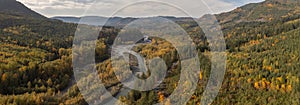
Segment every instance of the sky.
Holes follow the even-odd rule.
[[[265,1],[263,0],[16,0],[21,2],[33,10],[43,15],[48,17],[61,16],[74,16],[78,17],[83,16],[105,16],[110,17],[110,16],[133,17],[139,17],[160,16],[173,16],[184,17],[188,16],[195,17],[200,17],[206,14],[215,14],[229,11],[246,4],[251,3],[255,3]]]

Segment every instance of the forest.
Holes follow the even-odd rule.
[[[238,8],[230,12],[219,14],[215,14],[222,28],[226,43],[226,48],[227,62],[225,76],[220,90],[217,97],[211,104],[216,105],[229,105],[233,104],[244,105],[260,104],[281,105],[290,104],[295,105],[300,104],[300,90],[299,79],[300,59],[299,55],[300,29],[300,3],[296,0],[267,0],[261,3],[249,4]],[[87,99],[81,94],[76,82],[81,82],[74,79],[73,64],[73,56],[80,56],[79,52],[72,52],[72,48],[79,47],[73,45],[74,35],[78,24],[67,23],[57,20],[43,18],[39,18],[0,11],[0,104],[27,105],[87,105],[89,100],[98,99],[104,102],[110,98],[92,96]],[[111,57],[111,48],[118,34],[122,32],[122,28],[118,27],[103,26],[96,41],[95,56],[97,74],[106,88],[114,97],[118,98],[121,102],[132,105],[147,105],[162,102],[167,105],[171,103],[166,97],[169,97],[177,86],[182,84],[178,84],[181,72],[181,59],[175,47],[168,41],[158,37],[151,37],[151,42],[137,45],[131,49],[147,59],[159,57],[165,61],[167,70],[167,74],[163,81],[156,89],[149,91],[143,91],[131,90],[125,95],[118,95],[126,86],[122,85],[114,73],[113,63]],[[211,71],[211,52],[208,41],[202,30],[194,20],[177,20],[173,21],[187,32],[195,44],[200,64],[197,87],[191,98],[186,104],[191,105],[200,105],[203,93],[208,82]],[[128,64],[133,68],[138,65],[135,56],[129,55],[130,61]],[[135,76],[139,78],[145,79],[152,75],[149,71]],[[100,84],[93,84],[91,88],[101,88]],[[90,80],[96,77],[88,76],[84,80]],[[188,81],[182,85],[189,85],[192,84]],[[126,34],[136,34],[133,30]],[[156,64],[161,67],[164,65]]]

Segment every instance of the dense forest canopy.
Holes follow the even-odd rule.
[[[267,0],[261,3],[249,4],[226,13],[218,14],[216,16],[222,28],[226,42],[227,64],[225,78],[218,96],[212,104],[300,104],[299,99],[300,90],[299,81],[299,65],[300,15],[300,5],[298,0]],[[73,68],[72,61],[73,56],[80,56],[80,53],[72,53],[72,47],[79,47],[72,45],[74,38],[74,34],[77,28],[77,24],[69,23],[65,23],[59,20],[49,19],[34,13],[26,7],[18,2],[12,0],[11,5],[15,3],[20,7],[14,9],[14,11],[6,11],[2,3],[0,5],[0,100],[0,104],[67,104],[87,104],[80,92],[76,84],[73,74]],[[156,37],[151,37],[151,42],[142,44],[135,46],[132,50],[140,54],[147,59],[158,57],[162,58],[166,62],[167,70],[167,75],[157,89],[150,91],[143,91],[130,90],[128,94],[120,96],[118,94],[124,87],[117,79],[114,73],[110,56],[111,47],[119,33],[121,33],[122,27],[103,26],[96,43],[95,54],[96,68],[102,81],[111,94],[126,104],[134,104],[138,105],[151,104],[162,102],[171,103],[167,99],[178,85],[181,71],[180,59],[174,46],[166,40]],[[197,48],[199,59],[201,63],[200,67],[199,80],[197,88],[191,99],[187,104],[193,105],[200,103],[206,85],[210,75],[211,63],[211,54],[208,41],[201,29],[193,19],[187,18],[181,18],[175,19],[171,20],[180,25],[191,37]],[[133,70],[137,65],[137,57],[130,55],[130,60],[129,64]],[[144,79],[150,76],[150,72],[140,74],[136,74],[138,78]],[[91,97],[88,100],[96,99],[107,100],[107,97]],[[93,88],[99,87],[99,84],[94,84]],[[0,0],[0,2],[7,3],[7,0]],[[86,25],[86,27],[92,27],[96,29],[95,26],[90,26]],[[85,79],[94,79],[89,76]],[[184,85],[190,84],[188,80]]]

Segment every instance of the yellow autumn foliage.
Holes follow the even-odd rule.
[[[265,81],[261,81],[261,85],[262,89],[265,89],[267,85],[266,85]]]
[[[276,88],[274,89],[279,90],[280,89],[279,85],[276,85]]]
[[[269,7],[273,7],[273,4],[269,3],[266,5]]]
[[[266,83],[267,86],[270,86],[271,83],[268,81]]]
[[[203,71],[200,71],[199,78],[201,81],[203,78]]]
[[[286,90],[289,92],[292,91],[292,86],[290,85],[288,85]]]
[[[285,84],[282,84],[281,87],[284,91],[286,87],[285,88]]]
[[[257,90],[258,89],[260,88],[259,84],[260,83],[256,82],[255,81],[254,86]]]
[[[248,81],[246,82],[251,83],[252,79],[250,78],[246,80]]]
[[[283,81],[283,78],[282,77],[278,77],[275,79],[281,82]]]
[[[164,102],[164,98],[165,98],[163,94],[164,93],[158,92],[159,100],[160,103]]]
[[[271,91],[272,90],[276,90],[276,87],[274,83],[271,83],[270,86]]]
[[[271,71],[272,71],[272,66],[263,66],[263,70],[264,69]]]

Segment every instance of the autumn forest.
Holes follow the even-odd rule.
[[[219,14],[214,14],[220,24],[224,35],[226,46],[226,69],[224,79],[217,97],[209,104],[218,105],[258,105],[296,105],[300,104],[300,84],[299,80],[300,76],[300,44],[300,8],[300,4],[298,0],[267,0],[260,3],[253,3],[237,8],[232,11]],[[86,98],[82,95],[74,76],[73,67],[73,62],[77,56],[82,56],[84,51],[79,52],[73,51],[74,47],[80,49],[80,46],[73,45],[76,30],[78,30],[78,23],[67,23],[60,20],[47,18],[41,15],[27,11],[20,11],[17,9],[9,11],[5,10],[5,4],[22,6],[20,2],[14,1],[0,0],[0,93],[0,105],[85,105],[92,104],[89,100],[97,99],[102,100],[104,105],[109,98],[104,96],[99,97],[93,96]],[[106,89],[116,98],[121,102],[130,105],[149,105],[161,102],[166,105],[173,103],[167,99],[179,85],[189,86],[193,84],[187,81],[182,84],[178,84],[181,74],[181,59],[175,47],[168,41],[158,37],[150,37],[151,41],[141,42],[130,50],[138,53],[146,59],[152,59],[158,57],[164,60],[167,71],[167,75],[158,87],[150,91],[146,91],[128,90],[127,95],[120,92],[129,89],[120,82],[115,74],[111,54],[112,47],[116,40],[118,34],[124,33],[123,29],[129,19],[123,19],[127,22],[118,22],[117,26],[101,26],[102,28],[98,35],[95,48],[95,68]],[[196,47],[197,54],[200,64],[197,87],[189,100],[186,104],[191,105],[200,105],[201,99],[208,83],[211,72],[212,64],[211,52],[210,45],[202,30],[195,21],[195,20],[207,17],[203,17],[194,19],[190,18],[180,18],[172,20],[185,30],[192,40]],[[128,63],[133,72],[139,64],[136,57],[129,54],[130,63]],[[135,75],[141,79],[146,79],[154,73],[148,70],[147,72]],[[127,30],[125,34],[142,34],[135,30]],[[101,88],[99,84],[89,84],[93,88]],[[88,76],[83,80],[93,80],[94,76]],[[98,29],[95,26],[83,25],[86,27]],[[163,67],[163,64],[159,63],[156,66]],[[189,50],[182,50],[189,53]],[[132,72],[124,72],[129,74]]]

